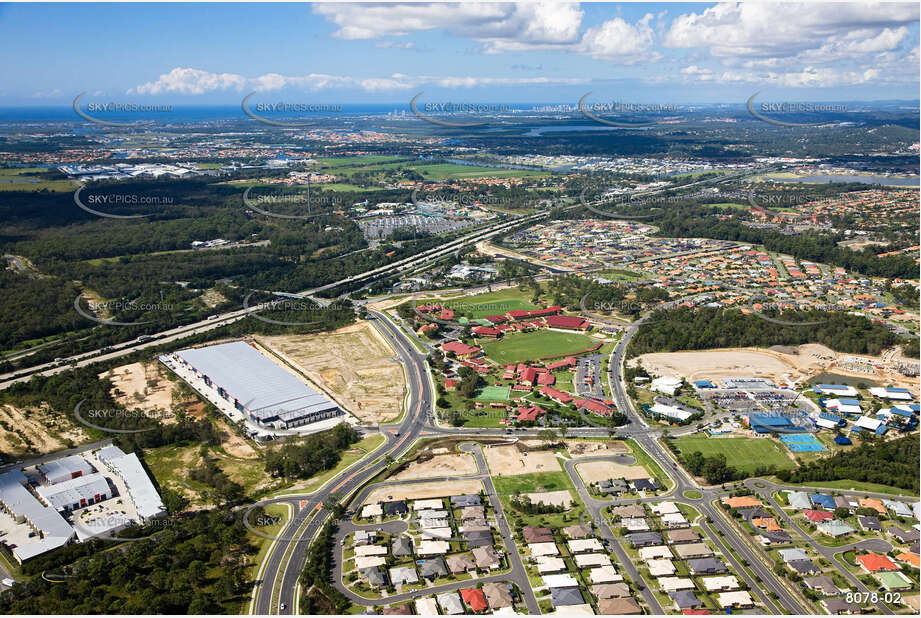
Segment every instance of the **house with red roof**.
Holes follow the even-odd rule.
[[[445,384],[445,388],[449,390],[451,390],[455,389],[458,383],[458,380],[454,379],[446,379]]]
[[[562,311],[562,307],[555,305],[546,308],[528,311],[529,310],[512,310],[507,312],[506,314],[508,318],[514,321],[519,321],[531,318],[538,318],[556,315]]]
[[[885,555],[870,553],[871,554],[860,555],[855,558],[866,573],[872,573],[892,571],[899,571],[900,567],[887,556]]]
[[[472,358],[472,357],[480,354],[482,350],[479,347],[471,346],[460,341],[455,341],[444,342],[441,346],[442,351],[446,353],[452,352],[459,358]]]
[[[552,315],[546,318],[546,323],[549,328],[553,328],[566,330],[585,331],[589,330],[591,325],[588,321],[581,317],[573,316]]]
[[[555,382],[555,376],[550,373],[540,373],[537,378],[537,384],[543,386],[552,386]]]
[[[491,327],[481,326],[473,329],[472,332],[474,336],[481,337],[485,337],[495,339],[499,339],[502,335],[502,331],[498,329]]]
[[[526,407],[522,406],[517,408],[517,412],[516,421],[536,421],[539,416],[546,414],[546,410],[538,406]]]
[[[824,511],[812,510],[808,509],[803,511],[804,515],[811,521],[815,523],[819,523],[825,521],[834,519],[834,514],[828,511]]]
[[[610,416],[612,412],[611,408],[600,402],[589,399],[575,400],[576,406],[581,409],[586,409],[596,414],[604,416]]]
[[[507,319],[505,316],[497,315],[489,315],[483,317],[494,325],[506,323]]]
[[[535,368],[531,367],[525,367],[519,371],[519,375],[518,382],[527,384],[533,386],[536,382],[538,373]]]
[[[577,364],[575,357],[568,357],[564,359],[547,365],[548,370],[552,371],[567,370],[575,367]]]
[[[438,317],[442,320],[452,320],[456,313],[452,310],[446,308],[441,310]]]
[[[540,389],[539,393],[561,404],[568,404],[573,401],[573,397],[567,393],[549,386],[545,386]]]
[[[466,588],[461,590],[461,596],[466,604],[474,611],[478,612],[488,610],[488,604],[486,600],[485,594],[481,589],[473,588]]]

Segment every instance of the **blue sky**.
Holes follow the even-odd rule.
[[[767,4],[551,3],[491,4],[469,2],[458,4],[29,4],[0,4],[0,50],[6,60],[0,73],[0,106],[68,105],[79,92],[88,91],[92,100],[186,105],[237,104],[248,92],[257,91],[256,100],[331,103],[403,103],[423,89],[427,100],[571,103],[590,90],[593,98],[644,103],[739,103],[759,89],[766,98],[806,100],[918,99],[918,3]]]

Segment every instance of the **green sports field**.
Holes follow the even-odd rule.
[[[503,315],[509,311],[516,310],[533,310],[539,308],[528,300],[528,296],[516,287],[476,295],[448,300],[441,302],[445,306],[454,309],[473,319],[478,319],[490,315]]]
[[[705,457],[720,454],[726,455],[727,464],[745,472],[752,473],[759,466],[774,465],[778,470],[795,468],[795,462],[787,456],[782,447],[773,440],[766,438],[707,438],[690,436],[675,439],[673,443],[679,448],[682,454],[689,454],[695,451],[700,451]]]
[[[476,397],[477,400],[488,401],[504,401],[508,400],[511,388],[502,386],[485,386]]]
[[[510,333],[499,340],[483,341],[481,344],[488,357],[499,363],[510,363],[551,356],[570,354],[593,347],[597,342],[584,334],[553,331],[547,330],[538,330],[528,333]]]

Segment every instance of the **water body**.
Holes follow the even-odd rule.
[[[814,175],[801,176],[796,178],[780,178],[768,176],[767,178],[775,182],[788,183],[852,183],[875,184],[901,186],[919,186],[921,183],[921,177],[891,177],[872,175],[836,175],[818,174]]]
[[[860,384],[870,387],[878,386],[877,382],[869,378],[846,376],[833,373],[822,373],[817,375],[808,381],[809,384],[845,384],[851,386],[856,387]]]

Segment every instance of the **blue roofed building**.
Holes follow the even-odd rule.
[[[699,389],[710,388],[717,388],[711,381],[707,380],[695,380],[694,383],[695,387]]]
[[[829,510],[835,510],[835,505],[834,498],[829,495],[818,493],[814,493],[810,495],[810,499],[813,505]]]
[[[841,446],[852,445],[853,443],[851,439],[843,435],[839,435],[834,438],[835,443]]]
[[[751,414],[748,418],[751,429],[758,433],[769,433],[772,431],[782,431],[794,429],[795,425],[786,416],[771,414]]]

